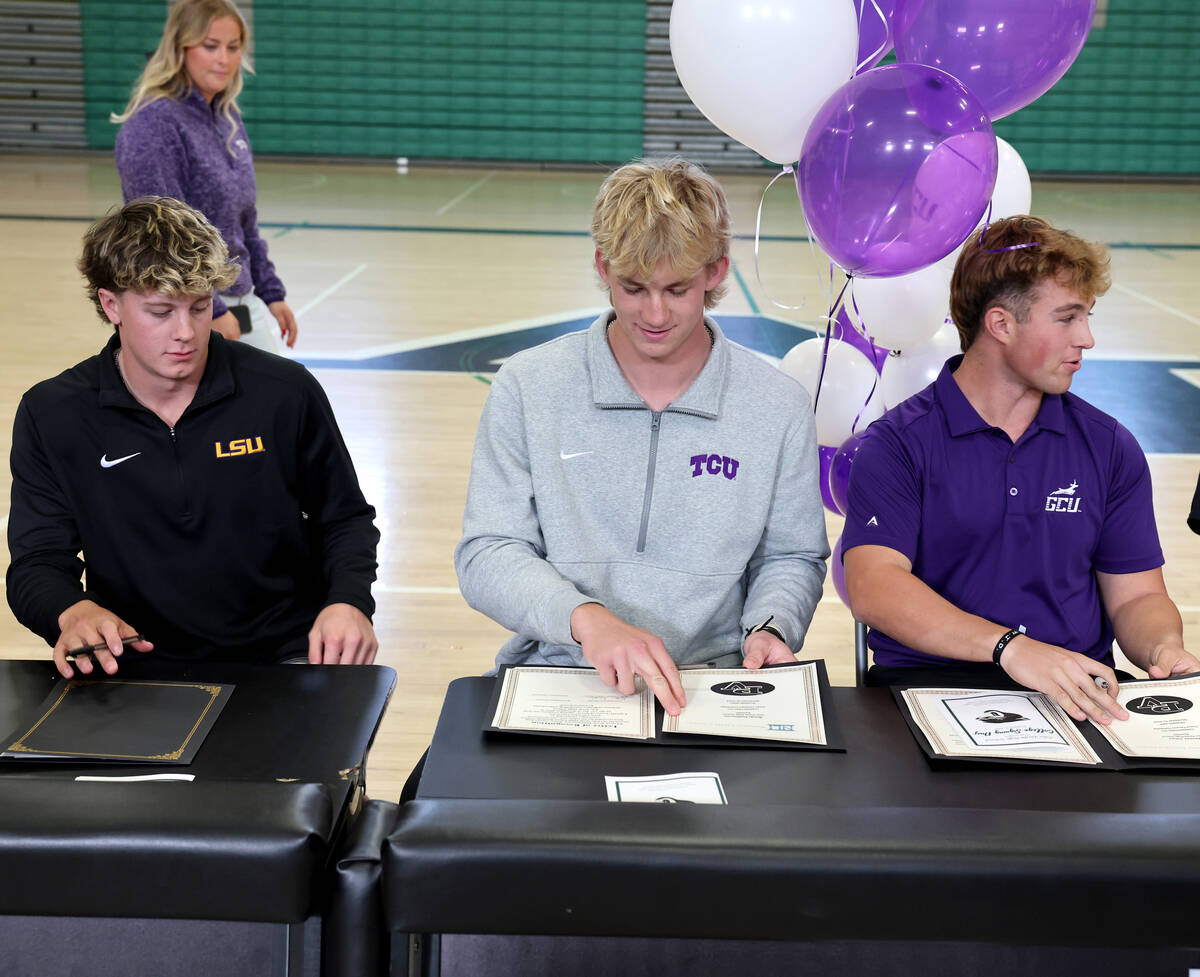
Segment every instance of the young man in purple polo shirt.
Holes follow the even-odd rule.
[[[957,263],[951,286],[951,311],[965,353],[949,360],[935,382],[873,423],[853,465],[843,543],[845,578],[853,614],[872,628],[869,642],[876,660],[867,682],[878,685],[1004,679],[1047,693],[1077,720],[1089,716],[1104,724],[1128,716],[1116,701],[1112,649],[1114,635],[1128,658],[1155,678],[1200,670],[1200,661],[1184,649],[1181,618],[1164,587],[1147,463],[1133,436],[1119,423],[1067,391],[1086,351],[1095,344],[1087,321],[1095,299],[1110,287],[1106,250],[1030,216],[1000,220],[969,240]]]

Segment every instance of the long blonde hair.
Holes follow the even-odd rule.
[[[225,148],[230,149],[240,113],[236,98],[243,88],[242,71],[254,72],[244,49],[249,44],[249,31],[243,14],[231,0],[179,0],[170,9],[159,44],[149,59],[133,88],[131,96],[123,112],[110,115],[110,121],[117,124],[123,123],[144,106],[160,98],[182,99],[193,87],[185,66],[185,49],[202,43],[213,21],[223,17],[231,17],[239,26],[243,50],[241,68],[226,88],[214,97],[215,108],[230,125]]]

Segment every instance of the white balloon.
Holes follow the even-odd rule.
[[[905,349],[922,343],[933,335],[949,310],[949,289],[956,253],[910,274],[884,278],[854,278],[853,283],[853,307],[857,306],[860,324],[877,345],[890,349]]]
[[[882,400],[889,410],[926,387],[936,379],[947,359],[961,352],[959,335],[953,323],[945,323],[927,341],[888,356],[881,373]]]
[[[818,398],[817,387],[825,341],[822,336],[802,342],[791,349],[780,362],[780,368],[803,384],[816,403],[816,430],[818,442],[823,445],[839,446],[856,431],[863,429],[884,412],[879,387],[879,378],[870,360],[859,350],[842,341],[831,339]]]
[[[1031,212],[1032,196],[1031,180],[1023,160],[1014,148],[1002,138],[997,137],[997,145],[999,153],[999,165],[996,183],[991,200],[991,221],[1002,218]]]
[[[717,127],[773,162],[787,164],[798,159],[810,123],[824,101],[854,75],[858,45],[857,15],[851,0],[673,0],[670,22],[670,46],[677,74],[690,99]]]

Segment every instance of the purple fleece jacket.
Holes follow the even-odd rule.
[[[250,144],[239,116],[231,145],[227,149],[228,124],[195,89],[181,99],[160,98],[142,107],[121,126],[116,139],[115,156],[125,202],[144,195],[164,195],[179,199],[203,212],[224,237],[232,259],[241,266],[240,276],[228,292],[241,296],[253,290],[266,304],[283,299],[286,293],[267,254],[267,246],[257,228],[256,185]],[[214,318],[225,313],[226,305],[214,295]]]

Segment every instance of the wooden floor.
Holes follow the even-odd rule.
[[[487,335],[529,323],[577,318],[605,305],[591,264],[590,209],[601,172],[411,168],[262,161],[258,165],[260,222],[300,323],[297,357],[320,360],[421,347],[453,337]],[[486,373],[320,368],[315,371],[330,395],[382,531],[376,625],[383,646],[378,660],[397,670],[397,688],[371,756],[367,778],[371,795],[394,799],[412,765],[429,742],[447,681],[486,670],[507,633],[465,606],[457,590],[451,554],[459,533],[475,426],[488,389]],[[12,417],[22,391],[97,351],[109,334],[88,305],[74,265],[85,224],[120,200],[119,183],[109,156],[0,157],[0,287],[8,302],[0,331],[0,446],[7,456]],[[1200,194],[1191,186],[1037,183],[1033,211],[1091,238],[1113,243],[1115,289],[1096,307],[1097,358],[1184,360],[1180,375],[1200,386]],[[735,219],[734,280],[717,316],[762,313],[787,322],[815,323],[827,307],[819,257],[806,242],[798,205],[782,180],[767,198],[759,272],[753,246],[755,210],[769,175],[725,177]],[[1189,646],[1200,650],[1200,540],[1183,526],[1200,454],[1151,454],[1156,503],[1171,592],[1183,609]],[[826,659],[834,684],[852,684],[852,622],[828,583],[804,651]],[[7,608],[0,612],[0,657],[47,657],[46,645],[16,624]],[[7,522],[9,475],[0,473],[0,518]],[[840,532],[840,517],[827,516],[831,542]],[[1200,415],[1174,419],[1196,430]],[[771,302],[805,306],[796,312],[777,309]]]

